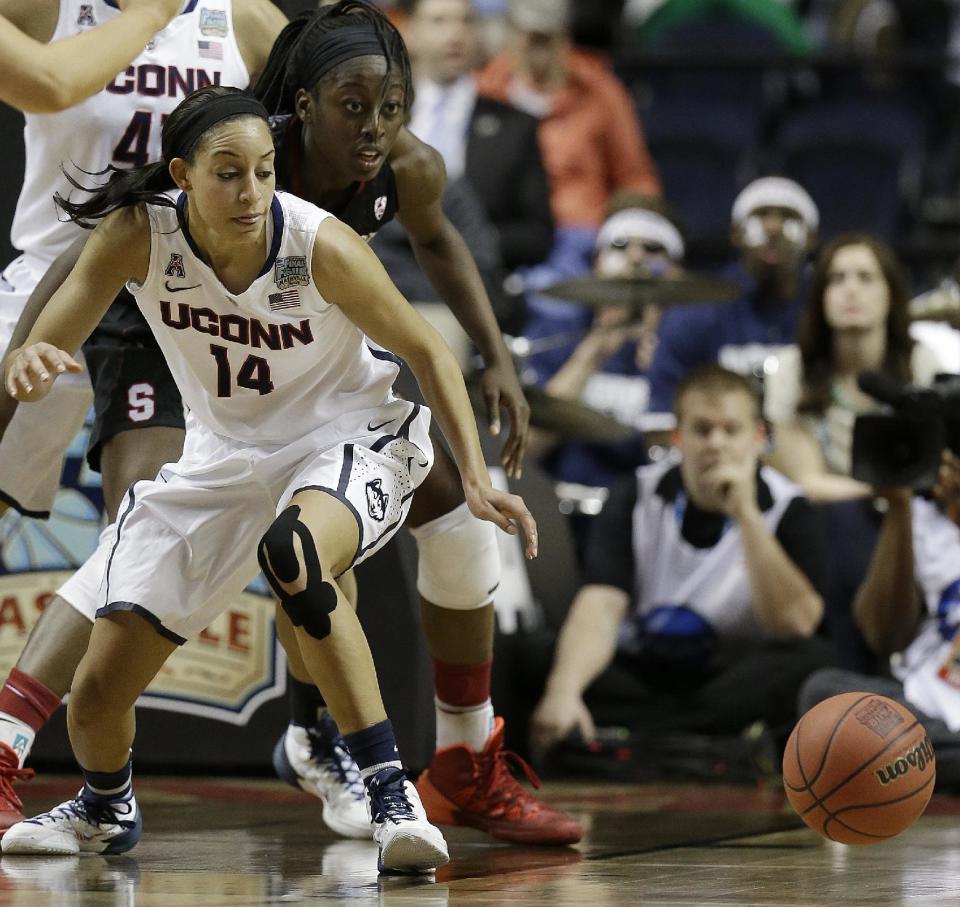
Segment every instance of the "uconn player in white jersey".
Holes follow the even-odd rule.
[[[182,0],[180,14],[158,32],[124,70],[107,78],[106,88],[74,106],[56,113],[27,113],[25,126],[26,168],[11,232],[12,243],[23,254],[5,268],[0,279],[0,352],[5,352],[25,301],[50,264],[80,234],[76,224],[58,218],[52,195],[70,190],[60,164],[72,164],[88,172],[101,171],[106,165],[131,166],[158,159],[161,121],[186,94],[208,83],[245,87],[262,67],[274,38],[285,22],[283,15],[267,0]],[[89,379],[84,375],[69,377],[40,407],[15,414],[0,443],[0,507],[12,506],[29,516],[47,516],[58,487],[63,455],[83,421],[91,401]],[[116,0],[0,0],[0,12],[28,36],[41,42],[60,41],[109,23],[121,13]],[[177,435],[171,453],[176,456]]]
[[[381,547],[400,525],[433,457],[427,408],[394,397],[395,359],[366,340],[388,347],[409,362],[453,449],[468,505],[478,517],[527,536],[526,555],[536,555],[536,525],[521,499],[491,487],[459,365],[438,335],[396,291],[376,257],[352,230],[309,203],[274,193],[273,146],[264,106],[237,90],[211,86],[180,103],[163,126],[162,162],[118,173],[85,204],[60,203],[77,222],[100,222],[70,275],[8,366],[6,388],[18,401],[42,400],[58,377],[81,368],[71,357],[126,282],[162,346],[190,412],[183,456],[152,481],[132,485],[121,513],[79,575],[90,573],[102,596],[89,647],[74,680],[67,716],[71,740],[85,779],[77,798],[11,828],[2,839],[3,853],[123,852],[137,843],[142,825],[130,781],[134,702],[179,644],[205,627],[230,595],[238,594],[261,566],[291,620],[302,659],[321,689],[365,781],[382,870],[415,871],[433,868],[448,859],[443,836],[426,819],[414,786],[404,776],[363,631],[335,579]],[[175,183],[181,191],[175,203],[163,192]]]

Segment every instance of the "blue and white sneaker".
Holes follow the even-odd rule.
[[[372,828],[366,802],[365,788],[358,768],[347,748],[331,716],[326,715],[310,729],[290,725],[274,747],[273,764],[278,776],[292,786],[300,788],[319,798],[323,802],[322,817],[327,826],[344,837],[370,839],[372,835]]]
[[[135,846],[142,834],[142,816],[133,795],[101,805],[78,795],[76,798],[61,804],[50,811],[13,825],[0,840],[0,848],[4,854],[46,854],[69,855],[81,853],[112,854],[124,853]]]
[[[440,830],[429,822],[415,787],[401,768],[389,767],[379,771],[368,782],[368,792],[375,839],[379,846],[378,868],[381,873],[414,873],[429,872],[449,861],[446,842]]]

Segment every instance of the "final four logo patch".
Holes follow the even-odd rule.
[[[201,8],[200,15],[199,27],[202,34],[208,36],[226,37],[228,30],[226,11],[206,8]]]
[[[185,278],[185,272],[182,253],[171,253],[169,261],[164,271],[164,276],[169,277]]]
[[[278,257],[275,264],[275,282],[278,289],[283,290],[295,286],[309,286],[309,274],[305,256]]]
[[[387,197],[383,194],[374,201],[374,213],[377,220],[382,220],[387,206]]]
[[[80,4],[77,22],[77,26],[89,26],[93,27],[97,24],[93,14],[93,9],[92,4]]]

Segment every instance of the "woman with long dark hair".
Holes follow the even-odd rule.
[[[774,454],[777,467],[804,488],[807,497],[815,501],[834,501],[865,497],[873,493],[869,486],[849,477],[853,424],[857,415],[877,409],[879,403],[859,389],[856,378],[864,370],[880,370],[900,381],[930,382],[939,367],[933,352],[910,338],[907,306],[909,297],[905,276],[893,250],[869,233],[853,233],[838,237],[824,247],[817,258],[811,282],[810,300],[802,317],[798,347],[779,356],[778,368],[765,380],[766,412],[774,427]]]
[[[476,515],[516,534],[522,525],[528,557],[536,554],[536,525],[520,498],[491,488],[459,366],[439,336],[397,292],[375,257],[353,231],[319,208],[274,190],[274,149],[263,104],[237,90],[209,86],[180,103],[163,126],[161,163],[117,172],[84,203],[58,202],[74,221],[98,224],[71,274],[8,364],[5,386],[18,401],[42,400],[58,376],[80,368],[71,355],[96,325],[122,285],[130,287],[168,362],[190,412],[183,456],[152,481],[131,485],[119,517],[76,577],[100,589],[96,622],[71,691],[67,725],[85,783],[78,797],[8,830],[1,843],[5,853],[123,853],[138,841],[142,824],[130,780],[134,702],[176,647],[203,628],[262,568],[292,625],[292,644],[326,700],[364,779],[382,870],[429,870],[448,859],[442,835],[427,820],[414,787],[404,776],[364,635],[336,579],[381,548],[404,520],[414,491],[430,468],[429,410],[394,396],[395,358],[370,342],[383,343],[410,363],[455,452],[468,505]]]

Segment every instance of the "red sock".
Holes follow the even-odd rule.
[[[61,699],[40,681],[14,667],[10,672],[6,682],[0,690],[0,711],[13,717],[27,725],[36,732],[43,727],[61,703]]]
[[[492,658],[484,662],[470,665],[452,665],[433,658],[434,681],[436,696],[442,702],[452,706],[463,707],[478,706],[484,703],[491,697],[491,680]]]

